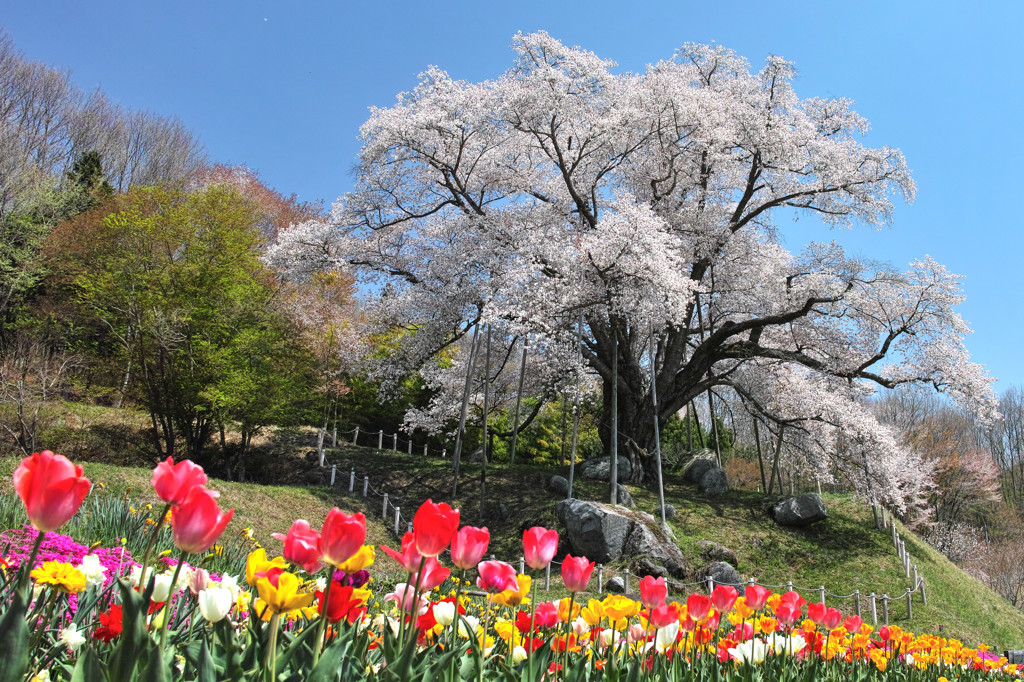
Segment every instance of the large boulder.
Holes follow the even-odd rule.
[[[772,509],[772,517],[778,525],[800,527],[809,525],[827,518],[827,510],[819,495],[815,493],[807,493],[794,497],[788,498],[775,505]]]
[[[610,481],[611,475],[611,456],[603,456],[587,460],[580,464],[578,470],[578,474],[582,479],[591,480]],[[630,479],[632,472],[632,468],[628,457],[618,456],[618,481],[626,481]]]
[[[636,557],[645,556],[658,565],[664,566],[668,573],[680,580],[686,579],[687,575],[685,558],[676,545],[657,536],[648,524],[641,521],[635,521],[626,541],[623,550],[623,554],[630,557]]]
[[[698,542],[701,557],[709,561],[717,562],[715,561],[726,562],[734,565],[738,564],[738,557],[734,551],[725,546],[710,540],[702,540]]]
[[[548,485],[549,489],[555,493],[562,496],[567,496],[569,492],[569,483],[567,479],[559,475],[553,475],[550,479]]]
[[[726,473],[721,467],[713,466],[705,472],[699,481],[699,488],[702,493],[709,496],[719,496],[725,494],[729,489]]]
[[[585,556],[599,564],[617,560],[625,556],[634,559],[645,558],[655,565],[663,567],[671,575],[680,580],[687,579],[685,559],[679,549],[670,541],[662,538],[650,528],[656,524],[654,517],[644,513],[629,511],[621,507],[573,499],[559,501],[555,508],[555,513],[565,528],[563,537],[567,539],[574,555]]]
[[[559,502],[555,508],[556,515],[565,527],[567,536],[575,554],[588,557],[592,562],[605,563],[619,559],[622,555],[623,546],[633,524],[631,520],[609,506],[575,499],[567,499]]]
[[[722,584],[735,586],[737,587],[742,585],[742,578],[731,564],[723,561],[715,561],[705,566],[698,571],[698,575],[701,580],[705,580],[709,577],[713,579],[716,585]]]
[[[702,449],[691,453],[690,458],[683,468],[683,479],[691,483],[698,484],[705,473],[718,464],[717,454],[713,451],[708,449]]]

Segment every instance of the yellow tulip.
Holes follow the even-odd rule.
[[[260,598],[264,602],[271,613],[283,613],[308,606],[313,602],[314,594],[299,592],[301,582],[298,577],[291,573],[283,572],[277,576],[277,585],[272,584],[269,578],[265,577],[258,579],[256,585]]]
[[[529,603],[528,595],[531,587],[531,576],[519,574],[517,577],[518,590],[508,590],[494,594],[489,598],[495,603],[504,606],[517,607],[524,603]]]
[[[373,565],[375,558],[375,546],[371,545],[363,545],[354,555],[337,567],[340,570],[348,574],[354,573]]]
[[[246,577],[247,583],[251,586],[256,586],[256,579],[255,574],[259,572],[265,572],[275,567],[286,568],[287,564],[286,560],[282,557],[276,557],[272,560],[268,560],[266,552],[263,548],[259,548],[248,555],[246,562]]]

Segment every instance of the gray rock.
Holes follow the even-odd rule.
[[[511,511],[508,506],[501,502],[490,502],[485,507],[485,515],[488,520],[501,521],[507,520],[511,515]]]
[[[558,475],[553,475],[548,484],[549,489],[557,494],[564,496],[567,496],[569,492],[569,483],[567,479]]]
[[[610,579],[605,585],[607,591],[614,593],[622,593],[625,591],[625,587],[623,578],[617,576]]]
[[[641,557],[635,564],[635,573],[640,580],[644,576],[649,575],[656,578],[661,577],[665,577],[669,575],[667,568],[661,565],[657,564],[648,557]]]
[[[666,519],[674,519],[678,514],[676,507],[672,504],[666,503],[665,506],[665,515]]]
[[[704,495],[715,496],[719,496],[725,494],[729,489],[726,473],[724,469],[714,466],[707,470],[700,479],[699,488]]]
[[[664,566],[671,575],[681,580],[686,579],[687,575],[685,558],[676,546],[659,538],[646,523],[635,523],[626,539],[623,553],[628,557],[647,556],[652,562]]]
[[[611,475],[611,456],[603,456],[588,460],[580,464],[578,468],[578,474],[582,479],[593,480],[610,481]],[[618,456],[618,480],[621,481],[629,480],[632,473],[632,468],[628,457]]]
[[[736,586],[742,585],[742,578],[731,564],[723,561],[715,561],[705,566],[698,571],[698,574],[702,580],[706,580],[709,576],[713,579],[716,585],[721,584]]]
[[[625,516],[615,511],[613,507],[574,499],[559,501],[555,508],[556,515],[565,527],[568,539],[575,555],[581,555],[599,563],[605,563],[616,560],[621,557],[626,538],[634,523]]]
[[[729,563],[733,565],[738,564],[738,557],[734,551],[727,547],[718,543],[707,540],[698,541],[698,546],[701,547],[701,557],[709,561],[720,561]]]
[[[704,477],[705,474],[716,466],[714,462],[710,462],[705,459],[696,459],[688,466],[683,474],[683,480],[693,483],[700,483],[700,479]]]
[[[778,525],[802,527],[823,520],[827,518],[827,510],[820,497],[815,493],[807,493],[802,495],[785,499],[774,506],[772,510],[772,516]]]
[[[618,504],[627,507],[634,507],[635,503],[630,493],[622,484],[617,484],[617,494]]]

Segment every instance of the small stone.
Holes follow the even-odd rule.
[[[605,585],[605,586],[609,592],[621,594],[625,591],[625,587],[623,578],[617,576],[610,579]]]
[[[634,507],[635,503],[631,495],[625,487],[621,484],[617,484],[617,497],[619,505],[627,507]]]
[[[676,508],[674,505],[666,503],[665,506],[665,519],[673,519],[677,517],[678,513]]]
[[[548,488],[555,493],[562,496],[568,496],[569,490],[569,484],[567,479],[559,475],[553,475],[548,482]]]

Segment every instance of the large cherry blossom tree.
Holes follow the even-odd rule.
[[[479,323],[489,324],[507,349],[528,336],[533,346],[534,391],[550,393],[577,385],[586,370],[601,378],[607,425],[613,372],[617,363],[620,450],[647,463],[654,448],[654,417],[664,420],[710,388],[737,392],[761,417],[802,430],[821,452],[820,475],[831,476],[837,444],[859,443],[865,457],[845,457],[850,467],[865,467],[875,479],[873,495],[896,502],[924,485],[887,432],[858,401],[876,388],[926,382],[965,405],[995,409],[989,380],[980,366],[970,363],[963,340],[969,330],[954,308],[962,300],[958,279],[926,256],[903,271],[851,257],[833,242],[814,243],[794,255],[781,246],[780,230],[803,213],[833,227],[886,224],[895,198],[912,199],[915,186],[899,149],[866,147],[859,140],[869,126],[846,99],[799,98],[793,90],[794,67],[776,56],[755,72],[742,57],[720,46],[688,45],[640,73],[616,73],[613,63],[541,33],[515,36],[515,63],[500,78],[477,83],[458,81],[433,67],[390,108],[374,108],[363,128],[357,186],[334,206],[329,220],[303,223],[284,233],[270,258],[300,274],[345,264],[358,266],[377,292],[376,319],[412,329],[391,368],[395,373],[424,365],[439,392],[432,409],[445,420],[457,415],[465,362],[453,364],[447,379],[429,359],[455,343],[468,358],[467,333]],[[658,406],[652,409],[648,339],[654,337]],[[503,381],[512,385],[518,362],[502,363]]]

